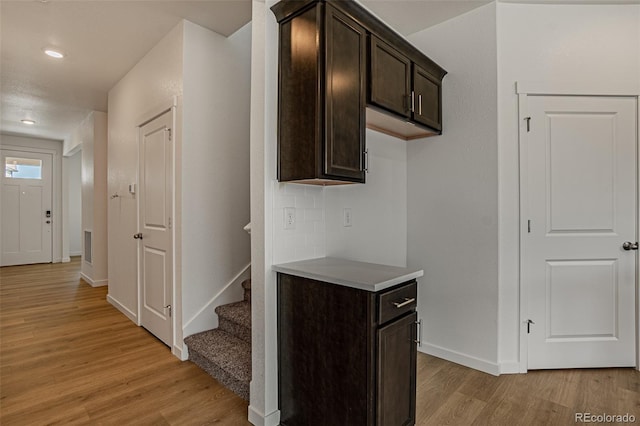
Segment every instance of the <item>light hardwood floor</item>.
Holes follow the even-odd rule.
[[[91,425],[246,425],[247,404],[190,362],[181,362],[171,355],[169,349],[106,302],[106,288],[92,288],[79,278],[79,261],[75,258],[71,263],[0,268],[0,422],[3,426],[16,425],[80,424]],[[575,425],[575,412],[588,412],[594,414],[633,414],[640,425],[640,373],[632,369],[538,371],[522,375],[506,375],[495,377],[436,358],[418,354],[417,425]]]

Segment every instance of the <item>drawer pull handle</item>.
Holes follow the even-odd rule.
[[[393,302],[393,305],[397,308],[401,308],[414,302],[415,302],[415,298],[404,298],[404,301],[400,302]]]

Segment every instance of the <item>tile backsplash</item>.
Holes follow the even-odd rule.
[[[320,186],[304,185],[288,183],[280,183],[274,180],[273,197],[273,228],[274,232],[273,245],[273,263],[275,264],[320,257],[324,257],[326,253],[325,206],[325,199],[324,188]],[[295,214],[293,226],[286,227],[287,218],[285,212]]]

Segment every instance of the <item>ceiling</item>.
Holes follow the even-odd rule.
[[[183,18],[225,35],[230,35],[251,20],[251,0],[147,1],[48,0],[0,0],[0,88],[1,128],[2,132],[62,140],[70,134],[92,110],[107,111],[107,93],[148,51]],[[67,54],[63,60],[57,60],[44,55],[43,48],[55,47]],[[21,119],[32,119],[37,123],[31,127],[21,123]]]
[[[165,35],[183,18],[224,35],[230,35],[251,20],[251,0],[0,0],[0,131],[7,133],[61,140],[65,139],[92,110],[107,111],[107,92]],[[490,2],[492,0],[360,0],[365,6],[403,35],[411,34],[459,15]],[[547,3],[632,3],[640,0],[500,0],[504,1]],[[67,55],[63,60],[56,60],[43,55],[43,48],[57,47]],[[30,126],[20,123],[21,119],[33,119],[37,124]]]

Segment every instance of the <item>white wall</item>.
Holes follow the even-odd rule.
[[[410,36],[408,40],[448,71],[443,84],[443,136],[408,142],[408,266],[424,268],[425,274],[419,287],[419,314],[424,323],[423,345],[419,350],[495,374],[498,372],[497,337],[498,305],[498,227],[497,98],[496,5],[490,4]]]
[[[270,9],[276,0],[252,0],[251,90],[250,143],[251,208],[252,313],[252,378],[250,390],[249,420],[253,425],[274,426],[279,424],[277,369],[276,291],[275,274],[271,269],[274,256],[274,202],[279,185],[275,183],[276,177],[276,153],[278,25]]]
[[[107,113],[95,111],[90,113],[80,125],[65,142],[65,146],[72,147],[71,151],[81,146],[81,197],[82,201],[81,214],[81,234],[82,253],[81,272],[83,279],[93,286],[106,285],[108,276],[107,257],[107,120]],[[85,258],[84,236],[84,231],[90,231],[92,235],[91,260],[90,264]]]
[[[182,317],[185,324],[185,335],[213,328],[215,316],[212,305],[218,293],[229,284],[240,279],[233,279],[241,272],[248,269],[250,262],[250,236],[242,229],[250,220],[249,159],[250,71],[251,24],[247,25],[227,38],[192,23],[184,21],[183,59],[184,68],[183,83],[183,118],[181,206],[182,216]],[[182,341],[182,336],[177,335],[177,340]]]
[[[516,81],[565,83],[599,88],[613,86],[640,87],[640,5],[536,5],[499,3],[497,11],[498,21],[499,133],[500,203],[500,360],[505,372],[518,371],[520,318],[519,309],[519,241],[518,178],[518,104],[514,87]]]
[[[344,258],[359,261],[406,267],[407,257],[407,142],[367,129],[366,134],[366,142],[369,155],[369,171],[366,176],[366,184],[329,187],[325,188],[326,210],[326,220],[327,256]],[[352,227],[343,227],[344,208],[351,208]]]
[[[52,219],[52,256],[54,264],[60,262],[69,255],[62,250],[67,246],[65,232],[62,225],[67,221],[66,216],[66,209],[62,209],[63,203],[63,189],[64,191],[63,178],[64,172],[62,159],[63,145],[62,141],[14,135],[0,134],[0,147],[3,149],[15,149],[20,150],[51,153],[53,158],[53,162],[52,166],[53,170],[52,195],[53,206]]]
[[[68,226],[66,231],[68,236],[68,251],[70,256],[80,256],[82,252],[82,221],[81,170],[81,162],[82,156],[80,152],[76,152],[75,154],[69,157],[65,157],[67,173],[66,172],[67,182],[67,204],[66,202]]]
[[[137,283],[137,243],[132,237],[137,231],[137,200],[128,191],[128,185],[137,182],[138,158],[138,127],[146,114],[160,106],[170,104],[173,97],[182,95],[182,77],[183,22],[181,22],[170,32],[129,71],[109,92],[108,101],[108,241],[109,289],[108,300],[135,322],[138,317],[137,306],[138,302]],[[109,198],[117,193],[119,197]]]

